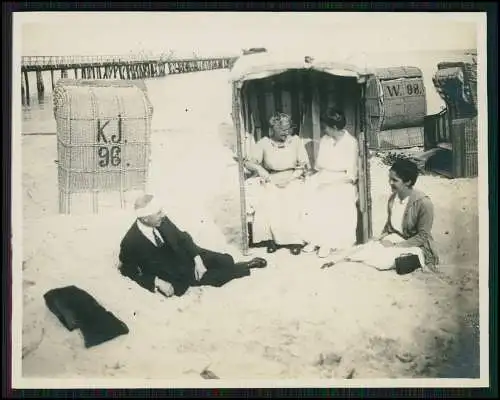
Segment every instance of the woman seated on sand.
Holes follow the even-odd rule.
[[[418,167],[413,162],[406,160],[397,160],[390,169],[389,176],[389,182],[392,193],[388,200],[387,213],[387,219],[381,235],[368,243],[343,254],[337,261],[330,261],[322,266],[329,267],[342,259],[366,264],[382,270],[394,268],[396,258],[405,254],[412,254],[417,255],[422,268],[426,267],[433,270],[439,262],[439,258],[431,232],[433,223],[434,212],[432,200],[424,193],[414,188],[418,175]]]
[[[303,220],[304,238],[307,244],[304,248],[303,252],[313,252],[317,250],[317,255],[322,258],[327,257],[332,250],[342,251],[353,246],[356,241],[357,213],[356,203],[357,199],[358,147],[357,140],[345,129],[346,119],[342,112],[334,109],[328,109],[321,117],[321,128],[324,134],[320,140],[318,155],[314,168],[317,172],[309,177],[306,186],[307,200],[304,211]]]
[[[299,230],[303,178],[309,166],[308,156],[304,145],[300,137],[291,134],[293,129],[290,116],[283,113],[276,113],[270,118],[269,123],[271,127],[271,137],[264,137],[257,142],[252,152],[252,156],[245,163],[246,168],[258,174],[258,182],[257,187],[252,188],[253,207],[255,211],[253,225],[253,243],[265,242],[269,253],[275,252],[278,247],[288,247],[293,255],[300,254],[303,243]]]

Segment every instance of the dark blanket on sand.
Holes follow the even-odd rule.
[[[85,291],[73,285],[60,288],[53,289],[44,294],[44,298],[47,306],[57,317],[64,326],[69,330],[80,329],[84,338],[85,346],[87,348],[98,345],[102,343],[129,332],[128,327],[120,320],[110,312],[103,307],[89,294]]]

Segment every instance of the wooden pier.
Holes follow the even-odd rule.
[[[22,83],[21,87],[23,104],[29,105],[30,99],[29,72],[36,72],[38,97],[43,96],[45,88],[42,71],[51,71],[51,85],[54,89],[56,75],[55,71],[59,72],[59,78],[68,78],[68,72],[73,71],[74,79],[141,79],[163,77],[174,74],[231,68],[237,57],[196,58],[190,59],[177,59],[161,57],[113,56],[24,56],[21,61]]]

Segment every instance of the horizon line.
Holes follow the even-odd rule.
[[[136,51],[130,51],[129,53],[115,54],[105,54],[101,53],[85,54],[69,54],[47,55],[21,55],[21,57],[83,57],[87,56],[91,57],[96,56],[119,57],[142,56],[157,56],[159,57],[171,54],[175,57],[176,50],[169,50],[161,52],[156,52],[145,50]],[[401,50],[368,51],[360,51],[359,54],[373,54],[396,53],[440,52],[453,51],[460,51],[466,54],[469,53],[477,54],[477,47],[475,48],[460,48],[438,49]],[[215,52],[217,55],[204,56],[206,55],[200,55],[193,51],[192,54],[195,58],[216,57],[232,57],[242,55],[243,48],[237,53],[236,51],[230,52]],[[275,52],[272,50],[268,50],[268,52]],[[148,52],[150,54],[144,54],[144,52]],[[186,57],[182,57],[181,59],[186,59]],[[267,46],[259,46],[265,48]],[[186,54],[189,50],[185,50]],[[354,52],[350,54],[357,54]]]

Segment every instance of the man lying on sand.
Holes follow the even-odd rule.
[[[233,257],[228,254],[223,254],[204,249],[196,245],[189,233],[180,230],[164,213],[161,206],[153,195],[147,194],[137,198],[134,206],[137,218],[122,240],[119,257],[121,274],[128,277],[144,288],[152,292],[159,292],[168,297],[174,295],[181,296],[192,286],[206,285],[219,287],[232,280],[250,275],[250,269],[266,267],[267,261],[261,258],[255,258],[248,262],[241,262],[235,263]]]

